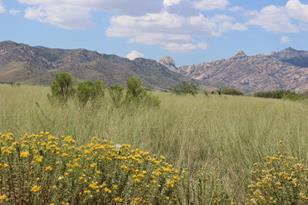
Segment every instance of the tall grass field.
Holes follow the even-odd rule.
[[[269,194],[270,185],[261,186],[258,182],[263,180],[262,174],[278,179],[271,169],[267,172],[266,166],[274,161],[273,169],[279,166],[286,166],[291,159],[283,157],[292,157],[299,162],[293,165],[308,164],[308,104],[304,101],[295,102],[284,100],[265,99],[243,96],[220,96],[216,95],[178,96],[169,93],[157,92],[152,93],[160,98],[161,102],[160,107],[140,107],[136,108],[125,106],[118,108],[113,105],[107,95],[103,98],[100,108],[80,107],[75,101],[69,101],[67,105],[55,106],[49,102],[47,95],[50,91],[50,87],[28,86],[11,86],[1,85],[0,90],[0,133],[13,132],[17,139],[27,133],[31,134],[47,131],[56,136],[73,136],[78,147],[90,142],[92,137],[96,137],[101,140],[109,140],[116,144],[128,144],[135,148],[145,150],[156,156],[165,156],[167,163],[171,164],[183,175],[177,184],[174,204],[265,204],[308,204],[305,200],[307,188],[302,188],[290,179],[294,186],[291,192],[296,193],[299,197],[292,201],[288,191],[291,189],[287,183],[277,186],[277,192],[273,191],[273,200]],[[274,198],[281,189],[286,193],[276,198],[289,197],[290,203],[285,199],[283,203]],[[259,178],[253,178],[257,175],[255,171],[258,164],[264,166]],[[2,195],[4,203],[10,203],[8,194],[0,192],[0,200]],[[291,176],[296,178],[300,183],[308,179],[306,174],[301,181],[293,169]],[[114,204],[133,204],[133,202],[123,202],[119,199]],[[277,158],[267,158],[270,162],[265,160],[269,155]],[[167,202],[156,202],[156,204],[167,204]],[[279,160],[286,161],[278,165]],[[252,185],[255,181],[259,185]]]

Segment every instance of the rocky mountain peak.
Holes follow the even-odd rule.
[[[160,63],[167,66],[171,66],[176,67],[175,62],[175,61],[172,57],[168,56],[164,57],[159,60]]]
[[[177,72],[178,71],[178,67],[177,69],[175,61],[172,57],[169,56],[168,56],[161,58],[159,61],[159,63],[165,66],[170,70],[174,72]]]
[[[246,53],[243,51],[239,51],[237,54],[232,57],[233,58],[240,58],[247,57]]]

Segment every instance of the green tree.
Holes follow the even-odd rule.
[[[69,100],[68,99],[74,95],[75,91],[73,87],[73,80],[70,74],[66,73],[58,73],[55,78],[51,86],[51,97],[49,94],[49,98],[54,98],[60,101],[61,102],[65,103]]]

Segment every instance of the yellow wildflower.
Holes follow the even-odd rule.
[[[41,186],[35,185],[33,187],[32,185],[31,191],[32,193],[36,193],[41,191]]]
[[[3,194],[4,195],[0,195],[0,202],[7,202],[9,200],[7,195]]]
[[[123,199],[120,197],[116,197],[112,200],[115,202],[119,202],[119,203],[123,202]]]
[[[29,156],[29,152],[27,151],[23,151],[20,153],[20,157],[23,158],[28,158]]]
[[[50,172],[54,169],[50,166],[46,166],[48,167],[45,167],[45,172]]]

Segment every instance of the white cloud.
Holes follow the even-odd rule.
[[[194,4],[195,8],[199,10],[209,10],[220,9],[224,9],[229,5],[229,1],[227,0],[200,0],[196,2],[194,2]]]
[[[126,57],[130,60],[135,60],[137,58],[143,58],[144,56],[144,54],[138,51],[134,50],[133,50],[129,53],[128,53]]]
[[[45,23],[53,24],[62,28],[69,29],[76,29],[85,27],[91,24],[89,13],[89,9],[84,7],[76,6],[62,6],[62,7],[50,5],[48,6],[42,6],[35,8],[31,7],[26,9],[25,14],[25,18],[32,20],[36,20]]]
[[[249,22],[249,24],[259,26],[268,31],[273,32],[286,32],[284,33],[298,32],[302,30],[306,30],[308,25],[308,4],[303,4],[298,0],[288,0],[285,6],[280,6],[270,5],[263,8],[260,11],[253,14],[253,18]]]
[[[281,39],[281,43],[284,44],[288,44],[289,42],[289,37],[287,36],[282,36]]]
[[[10,11],[9,9],[9,14],[14,16],[19,14],[21,11],[19,10],[11,9]]]
[[[177,43],[171,42],[173,43],[167,43],[162,46],[167,50],[175,52],[190,52],[194,50],[199,49],[206,50],[208,48],[208,44],[206,43],[199,43],[195,44],[191,43],[186,43],[180,44],[182,43]]]
[[[123,14],[136,15],[142,15],[148,12],[159,12],[161,9],[161,0],[149,0],[145,1],[135,0],[130,0],[129,3],[125,0],[19,0],[17,1],[23,4],[29,5],[25,12],[25,16],[27,19],[34,20],[55,25],[62,28],[69,29],[75,29],[82,28],[91,24],[91,19],[92,13],[105,10],[110,11],[118,12]]]
[[[181,0],[164,0],[163,3],[165,7],[169,7],[172,6],[177,5],[183,1]]]
[[[143,16],[116,16],[111,19],[111,24],[105,33],[110,37],[116,37],[127,38],[131,42],[152,45],[159,45],[168,50],[184,52],[184,50],[189,51],[196,49],[203,49],[208,46],[195,41],[195,37],[203,38],[207,36],[219,36],[228,31],[233,30],[246,30],[245,26],[239,23],[235,23],[233,18],[223,15],[217,15],[211,18],[206,17],[202,14],[195,16],[190,16],[186,17],[164,11],[165,12],[147,14]]]
[[[0,1],[0,14],[7,12],[6,11],[6,10],[1,0]]]
[[[204,12],[209,10],[224,9],[231,3],[227,0],[146,0],[112,0],[16,0],[19,2],[27,5],[25,12],[25,18],[54,25],[66,29],[78,29],[86,27],[92,24],[92,13],[108,11],[114,15],[110,20],[110,25],[106,30],[107,37],[115,37],[124,38],[133,43],[138,43],[150,45],[157,45],[168,50],[182,52],[191,51],[197,49],[207,49],[207,44],[203,42],[205,38],[211,36],[220,36],[226,32],[231,31],[241,31],[247,29],[247,25],[236,22],[236,19],[226,15],[211,13],[211,15],[205,15]],[[234,7],[233,10],[240,9]]]
[[[239,6],[233,6],[227,9],[232,12],[242,12],[246,10],[242,7],[240,6]]]

